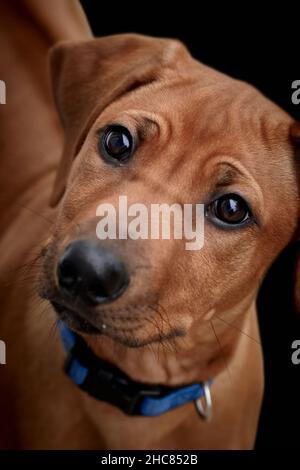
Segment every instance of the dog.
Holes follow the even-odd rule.
[[[196,61],[179,41],[126,34],[94,39],[77,5],[64,3],[60,22],[34,1],[25,3],[35,20],[20,15],[15,6],[2,5],[6,18],[19,27],[6,32],[6,48],[15,50],[15,44],[32,53],[24,70],[10,50],[1,55],[8,76],[3,78],[17,94],[3,111],[7,122],[3,130],[4,149],[2,238],[1,242],[3,291],[0,333],[7,346],[7,364],[1,371],[1,419],[7,423],[5,435],[1,435],[3,448],[58,449],[253,449],[263,393],[263,360],[257,321],[256,300],[261,283],[274,260],[285,247],[297,239],[299,227],[299,153],[300,125],[252,86],[229,77]],[[119,195],[125,195],[130,203],[205,204],[204,246],[198,251],[185,250],[184,240],[100,240],[96,238],[97,208],[100,203],[109,203],[116,207]],[[110,389],[105,399],[98,399],[99,389],[82,390],[74,385],[62,370],[65,354],[56,324],[58,318],[68,341],[76,338],[85,361],[98,361],[112,375],[153,391],[158,387],[177,392],[193,384],[203,384],[204,398],[185,402],[157,416],[128,416],[120,405],[122,388]],[[55,112],[48,87],[45,54],[50,45],[50,65],[53,94],[60,121]],[[15,80],[22,76],[24,87],[17,90]],[[30,41],[21,44],[25,32]]]

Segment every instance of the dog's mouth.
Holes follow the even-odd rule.
[[[95,326],[86,319],[82,317],[76,312],[60,304],[55,302],[51,302],[51,303],[60,319],[70,328],[82,333],[89,334],[102,334],[102,329]]]
[[[75,330],[82,333],[89,334],[99,335],[100,334],[110,334],[117,331],[121,331],[126,333],[132,332],[136,330],[141,326],[141,322],[137,323],[137,325],[134,324],[129,327],[125,327],[120,325],[115,325],[111,324],[106,321],[100,322],[98,320],[99,326],[94,324],[90,321],[82,316],[76,311],[56,302],[51,302],[55,310],[59,317],[66,325]]]
[[[174,328],[165,333],[149,331],[149,326],[140,320],[132,322],[129,327],[128,325],[114,325],[105,321],[103,323],[99,322],[97,326],[87,319],[82,316],[76,311],[56,302],[50,301],[60,320],[64,322],[69,328],[79,333],[90,335],[105,335],[124,346],[132,348],[144,347],[152,343],[161,343],[172,340],[177,337],[181,337],[185,335],[185,333],[182,329]]]

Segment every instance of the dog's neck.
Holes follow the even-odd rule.
[[[104,434],[107,447],[124,448],[166,448],[170,445],[183,449],[185,445],[198,447],[200,439],[204,449],[216,433],[223,433],[222,442],[227,446],[224,425],[241,426],[236,420],[244,416],[249,431],[245,430],[245,447],[252,446],[254,437],[252,430],[256,428],[263,385],[263,371],[261,347],[255,305],[253,301],[241,317],[236,318],[236,312],[226,312],[219,321],[213,320],[216,335],[221,337],[218,342],[214,333],[210,333],[218,345],[218,369],[211,387],[213,410],[213,426],[199,418],[192,403],[187,404],[157,418],[150,429],[145,429],[144,421],[139,418],[126,416],[117,408],[102,402],[97,403],[84,393],[82,397],[90,417],[97,427],[101,435]],[[101,356],[114,361],[124,370],[138,380],[148,380],[153,382],[164,382],[170,384],[185,383],[190,380],[201,379],[201,365],[203,361],[201,356],[207,354],[207,340],[210,331],[208,327],[205,333],[202,327],[202,343],[200,338],[193,352],[189,351],[186,357],[180,355],[179,351],[161,351],[159,362],[157,356],[158,352],[147,348],[136,350],[127,350],[114,344],[107,338],[97,341],[98,347],[94,342],[94,350]],[[224,325],[231,331],[236,340],[234,349],[229,356],[222,342]],[[193,438],[189,432],[188,442],[184,441],[183,426],[196,431]],[[256,366],[247,368],[247,379],[245,379],[245,367],[247,367],[247,359],[251,358],[251,363]],[[176,429],[181,426],[181,432],[176,444]],[[233,441],[227,445],[234,449],[237,444]],[[242,401],[240,393],[241,389],[245,390]],[[103,413],[105,413],[105,423],[101,424]],[[204,367],[203,374],[207,373]]]
[[[119,362],[115,365],[96,356],[81,336],[68,328],[63,322],[59,322],[59,327],[64,348],[67,354],[65,365],[65,371],[73,383],[90,395],[98,400],[109,403],[119,408],[125,413],[130,415],[151,416],[158,416],[191,402],[195,402],[196,408],[202,418],[207,419],[211,416],[211,394],[210,389],[212,380],[199,383],[185,383],[175,387],[163,386],[158,383],[149,385],[144,380],[141,382],[135,381],[119,369]],[[227,325],[236,329],[248,338],[258,343],[258,338],[251,336],[252,331],[243,331],[251,322],[243,321],[242,329],[225,320],[217,318]],[[213,310],[206,320],[210,320],[214,335],[221,350],[222,347],[211,319],[215,311]],[[230,373],[227,357],[223,357],[229,377]],[[166,358],[162,363],[163,367],[169,362]],[[197,367],[193,367],[194,373],[198,374]],[[178,360],[180,366],[182,358],[180,354]],[[204,399],[204,407],[200,400]],[[197,325],[199,331],[202,325]],[[213,362],[216,360],[213,353]],[[238,344],[234,349],[239,349]],[[231,352],[231,358],[235,355]],[[161,365],[158,360],[158,367]]]
[[[96,355],[116,365],[133,379],[142,382],[161,384],[169,386],[178,386],[189,383],[206,381],[222,372],[230,369],[237,351],[241,344],[250,342],[260,349],[260,341],[256,321],[256,315],[255,302],[252,294],[241,303],[235,307],[218,315],[212,311],[212,317],[199,320],[195,319],[184,337],[170,343],[159,342],[138,348],[129,348],[119,344],[110,338],[103,336],[86,336],[85,339]]]

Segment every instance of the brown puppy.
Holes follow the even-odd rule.
[[[62,43],[51,51],[51,67],[55,99],[65,132],[65,144],[52,198],[52,205],[60,204],[51,215],[44,205],[51,178],[45,161],[40,167],[43,173],[23,201],[30,205],[40,190],[45,196],[38,206],[39,213],[55,222],[50,235],[46,224],[34,223],[35,238],[28,241],[32,227],[19,243],[17,235],[24,226],[23,214],[13,219],[1,246],[2,251],[12,237],[19,245],[15,263],[30,246],[43,244],[42,254],[34,264],[38,271],[38,285],[41,296],[51,301],[64,321],[82,334],[97,355],[115,364],[132,378],[139,381],[174,386],[214,379],[212,390],[214,413],[210,422],[202,422],[191,403],[156,418],[128,417],[115,407],[95,400],[76,389],[61,372],[64,355],[57,334],[49,339],[49,326],[54,319],[53,309],[36,303],[36,297],[23,301],[30,291],[31,280],[14,287],[6,294],[7,314],[1,325],[14,359],[22,357],[26,365],[21,371],[19,365],[8,366],[4,383],[5,389],[15,397],[9,408],[9,420],[15,419],[19,443],[7,444],[30,448],[96,448],[249,448],[253,447],[263,388],[262,358],[255,308],[257,292],[266,271],[280,251],[296,237],[299,213],[299,196],[294,145],[299,129],[290,117],[250,86],[227,77],[195,61],[178,41],[124,35],[79,42]],[[184,240],[119,240],[98,242],[96,236],[96,208],[103,201],[118,206],[118,195],[126,195],[129,203],[204,203],[206,216],[204,247],[198,251],[185,251]],[[80,239],[123,264],[118,285],[104,284],[107,302],[86,302],[86,292],[76,291],[73,297],[68,293],[66,274],[59,270],[67,249]],[[122,164],[108,153],[104,143],[112,125],[117,125],[120,139],[134,142]],[[17,332],[22,338],[20,347],[12,344]],[[55,125],[48,123],[52,137],[57,135]],[[30,381],[33,388],[29,391],[23,381]],[[7,254],[7,267],[13,255]],[[35,151],[41,152],[40,142]]]

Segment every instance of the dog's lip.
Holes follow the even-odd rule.
[[[124,326],[116,325],[112,325],[105,321],[102,322],[100,327],[93,324],[87,319],[82,316],[76,311],[57,302],[51,300],[51,303],[61,320],[65,323],[72,329],[77,330],[82,333],[91,334],[97,334],[99,335],[105,333],[109,335],[109,333],[113,333],[120,331],[123,333],[128,333],[133,332],[137,330],[142,327],[142,322],[130,328],[124,328]]]
[[[152,343],[161,342],[172,339],[172,338],[185,336],[185,331],[182,329],[175,328],[163,335],[161,333],[152,335],[146,339],[140,339],[134,334],[138,331],[145,327],[145,323],[143,322],[136,324],[130,328],[124,328],[124,326],[112,325],[106,322],[99,327],[96,326],[84,318],[77,312],[63,305],[53,301],[51,302],[59,318],[72,330],[84,335],[104,335],[127,347],[134,348],[144,347]]]
[[[60,319],[70,327],[70,328],[75,329],[84,333],[93,334],[102,334],[102,331],[94,325],[89,321],[81,316],[75,311],[57,302],[51,301],[51,303]],[[75,327],[74,325],[75,322]]]

